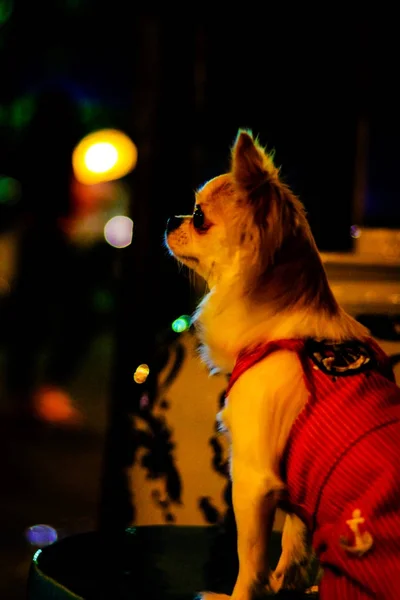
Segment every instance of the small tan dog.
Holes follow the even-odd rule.
[[[300,586],[310,554],[307,542],[308,532],[315,533],[315,513],[323,518],[319,504],[321,499],[303,501],[300,491],[295,497],[290,492],[290,481],[303,477],[302,468],[311,474],[319,444],[323,447],[323,436],[314,449],[306,451],[303,465],[298,466],[296,461],[303,451],[291,455],[291,439],[307,411],[306,406],[310,399],[311,363],[316,373],[343,386],[356,379],[339,377],[350,369],[359,382],[366,368],[376,363],[374,352],[384,358],[370,340],[368,331],[339,307],[332,293],[301,203],[281,180],[271,157],[247,131],[240,130],[232,149],[230,172],[212,179],[197,191],[193,215],[173,217],[169,220],[166,233],[166,245],[175,258],[204,278],[210,290],[198,307],[194,320],[202,345],[202,356],[212,371],[233,372],[227,401],[220,417],[229,435],[231,446],[231,472],[233,491],[233,504],[238,534],[239,571],[232,597],[236,600],[249,600],[255,588],[260,587],[272,593],[291,586]],[[346,556],[366,553],[372,544],[368,531],[360,538],[358,529],[361,517],[353,522],[349,513],[343,513],[337,533],[337,547]],[[268,541],[277,507],[288,500],[290,508],[284,526],[281,557],[275,572],[270,571],[268,559]],[[318,471],[308,488],[322,487],[325,481]],[[365,598],[343,589],[335,598]],[[353,504],[353,496],[345,507],[366,511],[364,504]],[[319,545],[312,539],[318,555],[323,557],[326,540]],[[334,439],[332,452],[342,447]],[[320,340],[329,340],[330,346],[318,345]],[[360,345],[351,346],[351,340],[360,340]],[[214,599],[227,596],[211,594]]]

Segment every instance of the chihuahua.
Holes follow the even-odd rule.
[[[233,506],[237,527],[238,576],[231,596],[235,600],[249,600],[261,590],[273,594],[288,588],[305,589],[313,550],[323,568],[319,597],[349,599],[398,597],[394,581],[400,571],[400,425],[400,391],[395,383],[388,359],[365,328],[339,306],[330,288],[302,203],[282,180],[272,157],[247,130],[239,130],[231,151],[231,170],[209,181],[196,192],[193,214],[169,218],[164,240],[171,255],[206,281],[208,290],[192,318],[200,341],[200,355],[211,371],[230,374],[225,405],[218,418],[229,435]],[[287,512],[283,530],[281,558],[273,571],[269,561],[268,542],[277,506]],[[203,592],[203,598],[223,599],[228,596]]]

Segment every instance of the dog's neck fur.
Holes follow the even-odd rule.
[[[210,291],[199,304],[193,319],[201,344],[201,355],[211,372],[231,372],[238,355],[243,350],[272,340],[300,338],[329,339],[339,342],[356,338],[361,339],[368,336],[368,331],[343,310],[338,305],[330,289],[324,269],[316,249],[312,249],[314,260],[300,261],[289,265],[291,278],[282,263],[271,268],[264,290],[263,297],[258,300],[246,291],[246,283],[241,281],[241,269],[228,269],[227,274],[213,284]],[[304,289],[298,293],[300,277]]]

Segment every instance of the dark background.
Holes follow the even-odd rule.
[[[2,342],[5,347],[16,322],[11,319],[15,305],[26,316],[12,332],[14,347],[36,339],[47,312],[49,289],[57,288],[60,273],[65,274],[62,254],[56,252],[55,222],[72,211],[69,189],[72,150],[83,135],[100,127],[117,127],[129,134],[137,146],[139,158],[135,171],[125,178],[132,191],[131,215],[135,225],[133,243],[122,251],[103,246],[68,274],[72,281],[60,310],[70,316],[63,333],[88,320],[82,309],[89,289],[105,286],[112,297],[112,311],[94,319],[94,332],[106,329],[112,339],[107,433],[95,441],[31,437],[4,422],[3,477],[7,491],[0,515],[7,525],[1,557],[10,574],[7,598],[17,598],[26,574],[19,561],[29,553],[23,540],[23,528],[41,521],[56,523],[59,513],[65,514],[67,533],[79,530],[83,512],[85,526],[111,529],[125,526],[133,516],[121,467],[132,462],[134,449],[127,415],[137,407],[138,393],[132,382],[132,364],[151,363],[172,319],[192,311],[197,297],[162,246],[163,233],[168,216],[192,210],[194,188],[229,167],[229,149],[239,127],[250,128],[275,155],[284,177],[304,202],[320,250],[347,251],[353,247],[349,227],[354,223],[377,227],[400,227],[400,205],[398,192],[399,136],[399,98],[398,89],[399,35],[396,15],[382,12],[377,4],[370,12],[353,8],[294,9],[290,3],[250,3],[211,10],[200,4],[164,10],[149,2],[146,11],[141,4],[118,0],[107,2],[91,0],[0,0],[0,174],[19,180],[22,192],[18,203],[0,202],[0,230],[3,235],[23,222],[32,227],[9,304],[1,305]],[[61,490],[65,480],[80,490],[73,501],[47,483],[37,494],[34,470],[50,470]],[[78,344],[78,336],[62,338],[61,358],[75,355],[78,365],[84,362],[87,348]],[[355,179],[366,167],[366,192],[357,208],[354,201]],[[361,147],[366,156],[365,165],[355,161]],[[149,379],[149,392],[154,393],[156,369]],[[362,125],[368,142],[357,146]],[[64,468],[48,467],[52,455]],[[69,379],[76,365],[62,375]],[[39,281],[43,294],[35,297]],[[40,265],[40,281],[33,265]],[[60,282],[60,296],[66,291]]]
[[[58,111],[51,132],[52,149],[65,147],[87,130],[110,124],[128,129],[141,150],[141,170],[136,170],[136,180],[146,171],[150,182],[140,190],[140,201],[157,207],[160,222],[175,209],[191,207],[191,190],[207,178],[226,168],[229,147],[239,126],[251,128],[269,148],[275,148],[277,161],[284,175],[306,204],[321,249],[346,249],[349,245],[348,225],[352,199],[357,122],[361,118],[367,119],[370,131],[370,182],[366,205],[366,221],[372,225],[399,226],[396,171],[399,156],[397,139],[399,127],[396,68],[399,55],[398,30],[393,15],[367,11],[312,10],[296,11],[284,3],[265,7],[265,15],[252,8],[240,11],[155,11],[148,15],[137,5],[117,0],[111,3],[88,0],[56,0],[37,3],[17,1],[1,32],[2,73],[0,95],[2,110],[2,163],[20,176],[27,164],[21,154],[28,126],[45,91],[62,89],[73,103],[76,115]],[[46,131],[33,142],[43,167],[50,158]],[[69,130],[69,141],[57,132],[57,126]],[[12,0],[3,0],[4,5],[12,5]]]
[[[352,243],[349,230],[355,216],[353,206],[357,132],[360,122],[365,122],[369,136],[368,183],[361,211],[356,212],[357,224],[392,227],[400,227],[400,208],[396,170],[400,158],[397,77],[399,50],[397,24],[389,13],[324,9],[295,10],[287,4],[266,5],[261,12],[251,5],[245,10],[160,10],[144,11],[139,4],[116,0],[112,3],[89,0],[51,0],[39,2],[1,0],[13,10],[1,30],[1,170],[20,179],[24,193],[18,207],[2,207],[2,227],[21,209],[40,214],[42,220],[69,210],[65,183],[71,150],[84,133],[102,126],[120,127],[132,136],[139,149],[139,165],[130,179],[134,192],[133,218],[136,223],[143,209],[141,229],[152,247],[151,253],[168,280],[173,269],[159,244],[167,216],[191,209],[194,187],[228,167],[229,148],[239,127],[251,128],[269,148],[274,149],[284,177],[304,202],[320,250],[350,250]],[[40,182],[46,182],[41,194],[29,193]]]

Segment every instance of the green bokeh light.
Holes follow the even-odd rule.
[[[13,9],[13,0],[0,0],[0,26],[5,24],[9,19],[12,13]]]
[[[189,329],[190,328],[191,320],[189,316],[187,315],[183,315],[173,321],[172,326],[173,331],[177,333],[181,333]]]
[[[10,121],[11,125],[17,129],[19,129],[27,125],[31,120],[33,116],[35,109],[36,102],[34,96],[29,95],[16,99],[11,106],[10,115]]]
[[[0,204],[14,204],[19,201],[21,191],[21,187],[19,182],[13,178],[8,176],[0,175]]]

